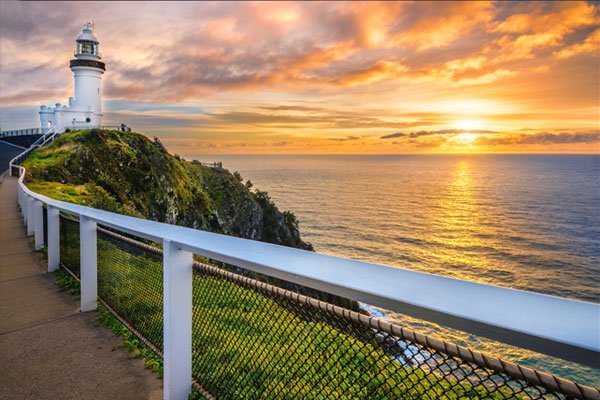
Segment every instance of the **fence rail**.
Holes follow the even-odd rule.
[[[563,379],[423,335],[390,323],[203,263],[193,262],[193,286],[192,375],[199,389],[206,397],[227,398],[256,398],[265,393],[270,393],[269,398],[308,397],[306,389],[318,398],[332,399],[389,398],[394,399],[409,395],[415,398],[471,398],[562,399],[568,397],[585,398],[588,388]],[[163,355],[162,286],[162,249],[98,227],[98,293],[103,302],[147,345],[159,355]],[[79,278],[79,229],[77,220],[61,217],[61,265]],[[228,326],[230,321],[237,321],[234,327]],[[303,380],[307,372],[312,378]]]
[[[599,348],[597,329],[599,305],[485,285],[303,251],[134,218],[54,200],[30,191],[24,184],[24,169],[16,164],[18,157],[10,165],[19,172],[19,202],[29,234],[35,237],[36,247],[42,247],[47,237],[49,271],[57,269],[61,262],[81,278],[81,311],[95,310],[98,295],[153,347],[164,354],[164,396],[168,399],[186,399],[194,380],[204,395],[220,398],[521,398],[563,398],[600,399],[599,389],[590,388],[416,333],[401,327],[215,267],[193,262],[192,253],[265,275],[401,312],[409,305],[441,315],[482,323],[510,332],[556,343],[562,350],[574,348],[596,362]],[[131,235],[163,245],[161,250],[122,235]],[[79,218],[79,223],[59,217],[59,211]],[[47,208],[46,218],[42,211],[44,203]]]
[[[0,132],[0,138],[13,137],[20,136],[37,135],[41,135],[43,132],[41,128],[26,128],[28,129],[10,130]]]

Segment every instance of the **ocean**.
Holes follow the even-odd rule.
[[[280,209],[292,211],[298,218],[303,239],[311,243],[318,252],[474,281],[593,302],[600,302],[600,155],[234,155],[186,156],[205,162],[221,161],[231,172],[238,171],[258,189],[267,191]],[[364,306],[372,313],[428,334],[497,355],[506,359],[594,386],[600,386],[600,371],[584,367],[376,308]]]

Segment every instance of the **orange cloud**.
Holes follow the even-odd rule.
[[[72,76],[65,63],[72,55],[74,38],[79,32],[79,23],[93,14],[108,70],[103,79],[104,100],[131,104],[133,109],[107,107],[105,115],[119,123],[124,121],[157,134],[188,138],[199,135],[207,144],[231,143],[230,150],[242,142],[266,143],[265,139],[293,144],[279,147],[306,146],[311,149],[331,149],[336,144],[348,149],[378,151],[377,142],[363,136],[383,136],[408,128],[418,131],[440,131],[450,129],[457,120],[483,120],[493,132],[517,129],[526,125],[540,130],[561,127],[573,129],[594,126],[600,117],[597,109],[599,20],[600,5],[592,2],[276,2],[228,2],[136,3],[80,3],[4,2],[0,16],[0,105],[4,108],[30,106],[35,124],[35,108],[41,102],[65,101],[72,92]],[[452,143],[430,136],[427,144],[421,136],[410,143],[400,138],[380,151],[451,149]],[[202,108],[207,112],[189,115],[180,110],[186,108]],[[3,130],[10,122],[9,111],[1,114]],[[150,109],[134,106],[150,102],[163,106]],[[531,146],[572,146],[576,145],[539,143]],[[327,138],[360,138],[337,142]]]
[[[347,86],[366,85],[385,80],[394,79],[402,75],[407,69],[407,67],[396,61],[382,60],[371,66],[359,71],[351,72],[340,78],[335,80]]]
[[[417,7],[413,7],[410,12],[403,16],[407,27],[398,31],[391,40],[394,46],[404,46],[421,51],[445,46],[467,35],[477,28],[486,26],[494,16],[494,6],[492,2],[423,2]]]
[[[564,59],[572,57],[580,54],[598,52],[600,48],[600,28],[597,29],[591,34],[581,43],[576,43],[570,46],[564,48],[558,51],[554,52],[555,56],[560,59]]]
[[[561,37],[581,27],[593,25],[598,23],[596,14],[597,10],[595,6],[586,2],[580,1],[573,1],[569,2],[554,2],[545,4],[541,6],[538,4],[523,4],[523,13],[514,14],[497,24],[493,30],[497,32],[522,34],[545,33],[551,33]]]
[[[499,53],[495,62],[533,58],[535,50],[560,46],[567,35],[572,33],[578,29],[593,25],[598,23],[597,8],[593,5],[583,2],[555,2],[548,4],[549,11],[542,7],[534,7],[526,4],[526,13],[514,14],[498,24],[493,31],[506,34],[492,43],[484,52],[491,53]]]

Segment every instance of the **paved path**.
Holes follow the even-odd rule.
[[[0,140],[0,173],[1,175],[6,169],[7,171],[10,160],[16,156],[24,151],[25,149],[18,146],[13,145],[7,142]]]
[[[33,251],[33,239],[27,237],[17,207],[15,178],[7,177],[0,185],[0,399],[162,399],[162,382],[156,375],[144,368],[142,360],[129,360],[130,353],[118,347],[123,342],[103,327],[97,327],[95,312],[79,313],[79,303],[70,295],[59,291],[54,282],[54,275],[46,273],[46,267],[39,253]]]

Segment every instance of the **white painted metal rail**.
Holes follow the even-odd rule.
[[[29,234],[35,236],[36,247],[43,247],[43,216],[41,209],[45,203],[48,210],[48,268],[51,272],[59,267],[59,211],[74,215],[80,218],[81,272],[81,311],[95,310],[97,298],[97,224],[162,243],[164,251],[164,395],[166,399],[185,399],[190,389],[191,379],[191,285],[193,253],[292,282],[394,311],[415,316],[522,347],[597,367],[600,359],[600,305],[591,303],[445,277],[388,266],[369,263],[218,234],[126,216],[52,199],[29,190],[25,184],[25,169],[17,164],[33,150],[33,146],[10,162],[10,172],[18,171],[18,199]]]
[[[5,137],[13,137],[29,135],[39,135],[43,133],[41,128],[26,128],[28,129],[10,130],[0,132],[0,137],[4,138]]]

